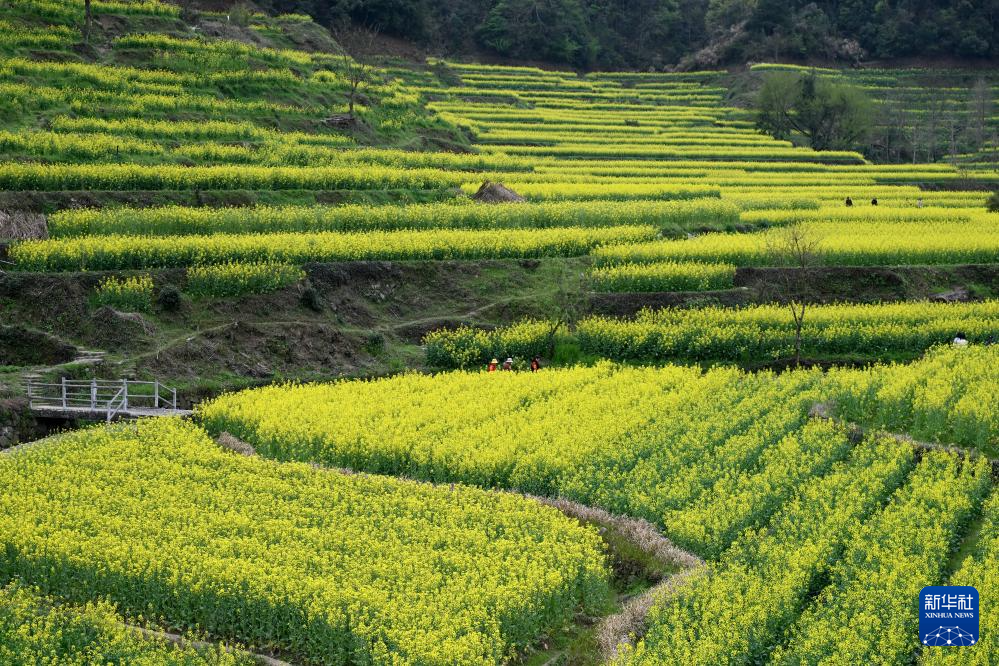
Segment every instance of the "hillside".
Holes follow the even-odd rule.
[[[985,65],[999,57],[999,24],[994,5],[988,2],[905,0],[889,3],[872,0],[790,0],[643,0],[624,2],[598,2],[594,0],[441,0],[437,2],[410,0],[258,0],[261,6],[284,12],[293,11],[312,15],[320,24],[341,27],[351,23],[419,44],[431,54],[541,62],[585,70],[658,69],[678,67],[688,70],[773,60],[815,64],[838,62],[849,65],[862,61],[906,58],[963,59]]]
[[[590,71],[350,53],[310,17],[144,0],[92,0],[89,26],[84,1],[13,0],[0,7],[0,582],[0,663],[341,664],[497,664],[591,666],[598,664],[990,663],[997,646],[999,388],[999,215],[985,206],[999,182],[994,146],[996,77],[970,68],[808,68],[817,79],[861,87],[873,102],[882,155],[809,148],[799,131],[779,140],[758,130],[752,95],[766,73],[804,71],[787,62],[687,71]],[[931,646],[911,602],[925,585],[978,585],[984,633],[961,653]]]
[[[57,340],[51,362],[76,358],[72,349],[109,352],[115,371],[170,380],[192,399],[203,391],[276,377],[380,373],[422,362],[417,346],[422,335],[440,324],[509,324],[521,317],[550,318],[568,306],[579,311],[632,312],[644,302],[631,295],[584,296],[586,291],[730,290],[717,297],[719,303],[769,298],[754,278],[729,264],[707,282],[685,268],[634,265],[634,255],[598,254],[598,262],[631,264],[579,277],[595,244],[668,238],[696,230],[749,231],[801,219],[871,220],[935,225],[958,214],[978,220],[984,196],[980,189],[997,181],[988,164],[872,166],[855,152],[818,152],[773,140],[754,131],[751,111],[727,105],[729,76],[724,72],[588,75],[435,61],[424,67],[390,62],[370,66],[354,122],[339,130],[323,121],[345,112],[352,64],[328,52],[337,48],[322,31],[302,18],[247,17],[248,28],[212,14],[199,15],[195,27],[234,35],[267,35],[271,46],[193,35],[175,37],[186,27],[168,14],[129,14],[112,22],[120,31],[128,20],[140,31],[94,34],[89,50],[70,47],[72,28],[45,28],[63,35],[62,48],[12,45],[7,83],[28,105],[2,140],[3,209],[49,214],[42,234],[50,240],[20,243],[8,249],[15,268],[48,272],[25,280],[17,270],[5,278],[4,293],[31,296],[12,299],[12,336],[33,346],[44,335]],[[899,273],[897,258],[883,260],[876,255],[849,264],[894,265],[894,274],[851,268],[815,297],[821,300],[925,297],[961,282],[980,298],[992,294],[994,274],[987,269],[967,278],[949,268]],[[511,208],[472,204],[457,194],[472,194],[484,180],[503,181],[532,203]],[[991,247],[905,261],[921,264],[987,263]],[[152,280],[132,300],[101,295],[100,284],[109,280]],[[473,137],[475,153],[412,152],[430,141],[464,142]],[[295,42],[322,45],[323,51],[276,50]],[[214,70],[192,74],[193,59],[214,62]],[[985,217],[969,244],[991,237]],[[113,308],[144,311],[136,321],[118,316]],[[58,77],[75,76],[78,88],[56,88]],[[330,269],[310,262],[365,260]],[[61,316],[53,320],[44,304],[56,298]],[[868,86],[884,82],[887,72],[865,75]],[[19,19],[40,27],[45,16],[25,14]],[[848,195],[859,203],[852,211],[838,206]],[[659,295],[644,304],[685,302]],[[877,211],[861,204],[877,196],[883,205]]]
[[[339,148],[366,145],[424,147],[436,140],[462,142],[460,137],[425,111],[412,95],[346,56],[328,32],[302,16],[287,15],[273,18],[258,13],[222,14],[181,12],[176,6],[156,3],[93,3],[94,21],[86,40],[78,27],[83,23],[83,2],[55,3],[20,1],[6,4],[0,17],[8,27],[2,44],[5,96],[0,112],[6,127],[0,147],[6,160],[24,155],[55,162],[125,161],[130,163],[192,165],[217,162],[256,164],[318,163],[333,161]],[[352,96],[358,113],[348,116]],[[116,144],[106,140],[110,136],[122,137]]]

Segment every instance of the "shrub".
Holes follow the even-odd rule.
[[[166,312],[175,312],[179,310],[182,304],[182,295],[180,290],[174,285],[166,285],[159,290],[156,301],[160,309]]]
[[[365,345],[365,350],[372,355],[377,355],[384,351],[386,342],[384,336],[379,333],[372,333],[368,335]]]
[[[318,293],[314,286],[307,280],[300,297],[300,302],[304,308],[305,307],[315,312],[321,312],[323,309],[323,305]]]

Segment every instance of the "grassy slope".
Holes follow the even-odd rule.
[[[532,261],[503,260],[475,262],[377,262],[307,266],[308,282],[317,294],[321,309],[317,312],[301,303],[302,283],[271,294],[220,300],[186,300],[178,313],[155,311],[143,315],[144,326],[91,307],[87,298],[101,277],[93,273],[47,275],[15,274],[0,275],[0,304],[10,319],[29,329],[45,331],[82,349],[107,349],[110,353],[104,372],[117,377],[126,372],[157,377],[182,386],[187,399],[229,388],[286,378],[317,379],[343,375],[380,375],[424,364],[419,342],[425,331],[444,325],[464,323],[489,326],[509,323],[525,316],[543,317],[556,309],[560,291],[577,291],[584,259]],[[155,274],[157,289],[169,284],[183,284],[183,271],[163,271]],[[56,371],[89,377],[91,367],[69,365]],[[14,382],[19,368],[10,367],[6,379]]]
[[[435,328],[465,324],[489,327],[508,324],[526,317],[549,317],[570,305],[582,312],[593,311],[627,314],[649,303],[649,295],[594,295],[589,299],[576,298],[584,289],[582,277],[587,258],[531,261],[505,260],[462,262],[371,262],[306,266],[308,285],[315,290],[321,309],[316,311],[302,303],[303,282],[273,293],[226,299],[192,299],[186,296],[180,312],[165,312],[158,308],[142,315],[142,326],[93,307],[88,298],[104,273],[32,274],[10,273],[0,276],[0,303],[7,323],[52,335],[43,349],[36,335],[11,335],[12,351],[19,346],[40,351],[30,358],[0,360],[0,381],[15,384],[26,364],[36,368],[57,365],[51,372],[85,378],[93,372],[91,366],[59,363],[77,355],[57,345],[60,340],[78,349],[106,349],[110,355],[102,373],[114,378],[126,374],[160,379],[179,386],[188,401],[223,390],[284,379],[325,379],[336,376],[382,375],[425,365],[419,342],[425,333]],[[888,296],[900,300],[922,298],[969,282],[966,272],[933,267],[885,273],[860,270],[825,281],[830,300],[874,300]],[[673,294],[661,304],[695,307],[736,298],[751,303],[763,289],[756,283],[728,292]],[[154,271],[155,286],[184,285],[184,271]],[[993,272],[989,283],[975,285],[977,298],[997,293],[999,276]],[[563,361],[577,360],[571,349],[565,349]],[[843,359],[861,363],[868,359]]]

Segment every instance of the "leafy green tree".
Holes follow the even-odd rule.
[[[997,192],[993,192],[987,201],[986,205],[987,209],[991,212],[999,212],[999,191],[995,191]]]
[[[539,59],[567,63],[582,67],[589,67],[596,58],[600,48],[590,32],[585,13],[579,0],[499,0],[488,14],[476,34],[477,40],[484,46],[502,55],[526,59]]]
[[[813,149],[820,150],[850,149],[862,144],[872,129],[873,121],[873,108],[871,102],[861,90],[853,86],[833,82],[819,77],[813,71],[805,76],[780,72],[766,75],[757,98],[758,115],[757,127],[776,138],[788,139],[796,134],[806,138]]]
[[[435,52],[449,54],[475,52],[483,47],[510,58],[557,61],[583,68],[660,68],[703,53],[711,64],[788,58],[856,60],[865,55],[881,58],[928,56],[999,58],[999,0],[433,0],[256,0],[255,5],[274,11],[307,13],[326,26],[342,28],[345,22],[352,21],[431,46]]]
[[[715,35],[720,35],[741,24],[749,22],[752,18],[757,7],[757,0],[709,0],[705,18],[706,27],[709,33]]]
[[[393,35],[404,36],[416,39],[425,38],[427,30],[426,26],[429,10],[423,0],[365,0],[361,2],[353,2],[350,10],[351,18],[362,25],[369,26]]]
[[[789,140],[795,128],[791,120],[800,92],[800,77],[796,74],[789,72],[774,72],[766,76],[757,96],[756,104],[757,108],[757,127],[777,139],[784,140]]]

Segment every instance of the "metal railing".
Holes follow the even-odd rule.
[[[27,385],[30,409],[59,409],[69,412],[104,412],[108,421],[116,415],[133,411],[150,410],[177,411],[177,393],[175,389],[166,386],[157,381],[114,380],[69,380],[64,378],[58,383],[44,383],[29,379]]]

